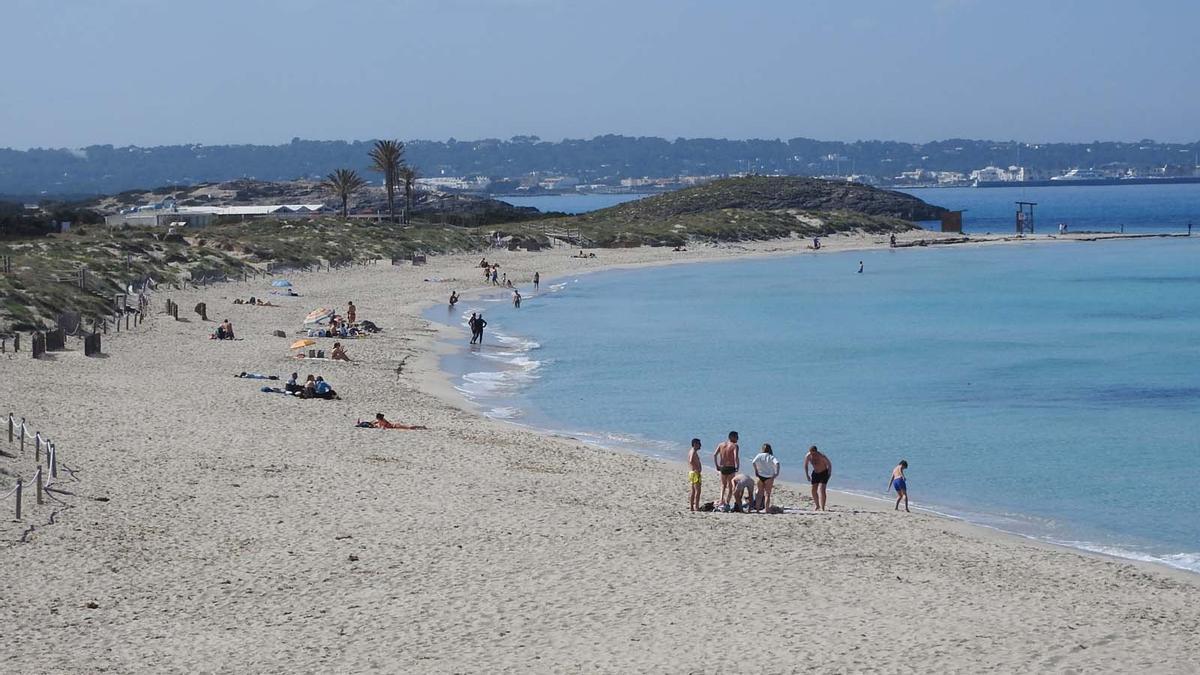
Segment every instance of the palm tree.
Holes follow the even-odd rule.
[[[399,177],[403,184],[405,196],[405,201],[402,222],[406,224],[409,222],[409,218],[413,203],[415,182],[418,176],[417,170],[413,167],[408,165],[404,165],[399,172]]]
[[[366,181],[358,175],[356,171],[348,169],[337,169],[336,171],[328,175],[321,185],[325,189],[337,196],[341,201],[343,218],[348,218],[348,201],[349,197],[360,190],[366,185]]]
[[[387,195],[389,213],[391,221],[395,223],[394,195],[403,161],[404,146],[402,142],[394,140],[378,140],[368,155],[372,161],[371,170],[383,174]]]

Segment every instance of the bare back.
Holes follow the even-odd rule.
[[[730,441],[723,441],[716,449],[717,467],[736,467],[739,463],[738,461],[739,447],[737,443]]]

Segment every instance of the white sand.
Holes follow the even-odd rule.
[[[207,341],[214,324],[154,317],[136,332],[107,338],[107,359],[87,359],[77,350],[43,360],[0,356],[4,412],[11,408],[57,441],[65,464],[78,471],[79,482],[62,481],[70,508],[26,502],[25,522],[0,524],[0,669],[6,672],[348,672],[368,670],[419,672],[787,672],[946,672],[1118,671],[1195,672],[1200,669],[1200,587],[1195,576],[1047,547],[929,515],[893,513],[888,505],[831,494],[832,513],[777,516],[689,514],[682,466],[552,438],[485,419],[467,409],[437,372],[434,328],[418,316],[421,307],[482,285],[476,255],[432,258],[425,268],[379,266],[291,277],[305,296],[278,308],[234,306],[231,298],[264,294],[263,282],[157,295],[156,312],[168,295],[187,308],[204,299],[214,320],[229,318],[244,341]],[[311,370],[287,357],[292,334],[310,308],[349,301],[387,331],[373,339],[347,341],[358,367],[322,362]],[[722,249],[598,251],[598,259],[572,260],[566,251],[488,254],[521,281],[539,269],[544,279],[602,267],[794,250],[807,244],[796,240]],[[304,401],[257,391],[262,382],[232,378],[240,371],[324,373],[346,400]],[[351,425],[379,410],[399,421],[429,425],[428,432],[360,430]],[[4,472],[32,474],[32,452],[0,461]],[[873,238],[826,239],[825,251],[883,241]],[[777,491],[778,503],[806,506],[795,491]],[[705,500],[717,496],[712,470],[705,476]],[[425,283],[427,277],[457,277],[457,282]],[[404,356],[412,356],[401,377],[394,370]],[[0,474],[0,495],[12,479]],[[11,498],[0,506],[11,519]]]

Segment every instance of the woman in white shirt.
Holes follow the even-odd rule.
[[[758,482],[758,492],[760,496],[757,504],[760,511],[770,509],[774,481],[780,473],[780,463],[774,455],[770,444],[764,443],[760,452],[752,461],[752,466]]]

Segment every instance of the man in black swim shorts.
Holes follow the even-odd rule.
[[[810,447],[804,462],[805,473],[812,486],[812,497],[815,509],[821,511],[827,510],[826,493],[826,486],[831,477],[832,465],[828,457],[817,449],[815,445]]]
[[[728,436],[728,440],[718,445],[714,453],[714,464],[720,473],[721,493],[718,505],[728,505],[732,503],[734,490],[732,477],[738,470],[740,463],[738,440],[739,436],[736,431],[731,431]]]

